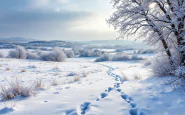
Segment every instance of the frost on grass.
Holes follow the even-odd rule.
[[[25,59],[26,59],[27,55],[27,53],[24,47],[20,46],[18,46],[17,45],[16,50],[9,51],[8,57],[12,58]]]
[[[42,78],[38,78],[35,80],[35,84],[34,84],[36,89],[44,89],[45,86]]]
[[[66,56],[64,52],[61,48],[57,47],[55,47],[52,51],[48,52],[45,52],[41,53],[40,59],[46,61],[51,61],[62,62],[66,61]]]
[[[21,81],[21,80],[17,78],[14,78],[10,81],[7,80],[8,85],[7,87],[3,86],[1,86],[0,97],[2,100],[9,100],[14,98],[18,96],[24,97],[28,97],[34,95],[35,93],[34,83],[30,84],[27,85],[22,82]]]

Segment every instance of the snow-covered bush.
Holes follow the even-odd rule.
[[[2,53],[0,51],[0,58],[3,58],[4,57]]]
[[[115,55],[114,54],[112,61],[123,61],[130,60],[130,57],[127,55],[123,53],[119,53]]]
[[[108,54],[103,54],[103,55],[95,60],[95,62],[100,62],[107,61],[111,61],[112,60],[112,56]]]
[[[38,59],[38,57],[37,53],[31,52],[32,51],[27,51],[27,55],[26,59]]]
[[[121,61],[136,60],[142,60],[145,58],[139,57],[136,55],[135,54],[131,56],[123,53],[118,53],[113,55],[105,54],[96,59],[95,62],[110,61]]]
[[[61,48],[57,47],[55,47],[52,51],[48,52],[45,52],[41,53],[40,58],[42,60],[47,61],[51,61],[62,62],[66,61],[66,56],[64,52]]]
[[[131,60],[143,60],[144,58],[137,56],[139,55],[134,54],[131,56]]]
[[[54,58],[51,54],[50,56],[50,52],[41,52],[40,55],[40,60],[47,61],[54,61]]]
[[[79,50],[80,55],[79,53],[80,57],[90,57],[92,53],[92,51],[90,50],[81,50],[83,49]]]
[[[9,51],[8,56],[8,57],[13,58],[17,58],[16,51],[13,50]]]
[[[153,70],[154,75],[159,76],[168,76],[173,74],[174,72],[174,70],[172,66],[169,61],[169,59],[165,56],[161,57],[158,57],[153,60],[151,67],[152,67],[152,72]]]
[[[79,50],[79,53],[80,57],[98,57],[102,56],[105,52],[98,50],[83,50],[85,49],[81,50],[83,49]]]
[[[140,54],[144,54],[155,53],[156,51],[152,49],[141,49],[136,52],[134,53]]]
[[[104,54],[106,53],[104,51],[96,50],[98,49],[94,50],[93,51],[93,55],[92,53],[93,57],[99,57],[103,55]]]
[[[184,66],[180,66],[176,68],[178,69],[175,70],[175,75],[184,79],[185,81],[185,67]]]
[[[65,53],[68,59],[69,58],[74,58],[75,56],[74,52],[72,51],[74,50],[66,50]]]
[[[1,86],[0,97],[2,100],[9,100],[15,98],[16,96],[27,97],[31,96],[35,94],[35,91],[34,84],[26,85],[22,82],[21,81],[21,80],[17,78],[13,78],[11,81],[7,81],[8,85],[7,87],[3,86]]]
[[[15,51],[11,50],[13,51],[9,51],[8,57],[12,58],[25,59],[26,59],[27,55],[27,53],[24,47],[20,46],[17,46]]]

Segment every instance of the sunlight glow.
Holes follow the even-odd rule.
[[[149,5],[150,6],[148,7],[152,9],[156,7],[156,3],[152,3]]]

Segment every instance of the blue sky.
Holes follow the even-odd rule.
[[[41,39],[48,40],[54,39],[65,40],[102,40],[100,39],[114,40],[118,36],[117,33],[106,24],[105,19],[108,18],[112,11],[112,8],[109,0],[0,0],[0,37],[21,37]]]

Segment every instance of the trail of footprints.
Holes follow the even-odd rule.
[[[114,77],[115,80],[114,87],[109,87],[105,90],[106,91],[102,93],[101,92],[100,97],[97,98],[96,101],[100,101],[102,99],[106,98],[111,91],[114,90],[115,90],[120,93],[121,98],[128,103],[131,107],[130,112],[129,110],[130,114],[131,115],[145,115],[145,113],[144,112],[140,112],[138,109],[136,102],[135,104],[133,98],[121,91],[123,90],[120,89],[120,85],[123,84],[124,81],[123,81],[122,77],[111,72],[115,70],[115,69],[109,66],[105,65],[102,66],[104,66],[110,69],[109,70],[108,73],[107,71],[108,75],[109,75],[113,77]],[[84,102],[84,103],[80,105],[80,110],[79,114],[82,115],[84,115],[90,110],[91,102]],[[74,115],[78,115],[77,113],[75,114],[71,114]],[[70,114],[72,113],[68,114],[66,115],[72,115]]]

